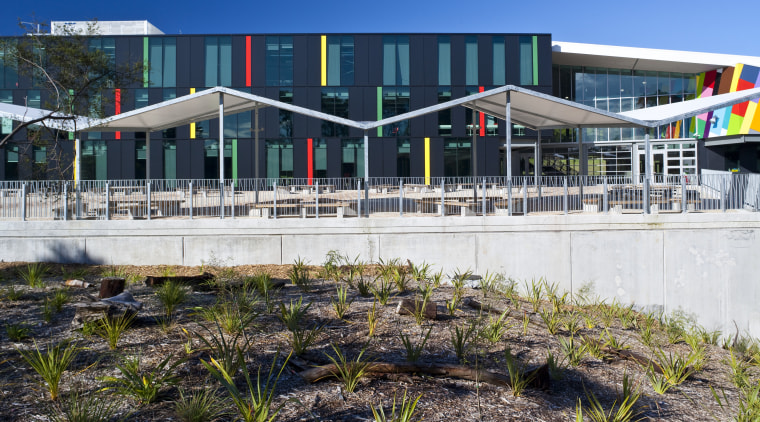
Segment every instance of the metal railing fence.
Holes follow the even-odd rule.
[[[411,216],[493,216],[538,214],[700,212],[740,210],[757,211],[760,207],[760,175],[726,173],[680,176],[656,176],[650,182],[641,178],[601,176],[544,176],[536,180],[533,176],[507,177],[368,178],[368,183],[358,178],[340,178],[236,179],[232,180],[202,179],[78,181],[0,181],[0,219],[7,220],[199,218],[298,218]]]

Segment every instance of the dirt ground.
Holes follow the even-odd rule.
[[[451,316],[446,305],[456,290],[445,282],[433,291],[431,300],[437,305],[437,318],[418,324],[413,316],[396,314],[398,300],[419,297],[414,280],[405,293],[394,292],[387,305],[376,304],[379,320],[375,335],[369,338],[367,313],[376,299],[361,296],[356,289],[349,289],[350,307],[343,319],[338,318],[330,302],[336,298],[336,281],[319,278],[322,267],[309,267],[312,289],[306,293],[287,279],[291,266],[185,267],[149,266],[126,266],[115,269],[131,275],[127,289],[143,306],[131,328],[122,337],[114,353],[103,338],[70,328],[75,312],[73,304],[98,295],[101,275],[114,267],[50,264],[43,288],[30,288],[18,276],[27,263],[0,263],[0,329],[0,420],[44,420],[75,391],[115,403],[120,416],[136,421],[178,420],[174,403],[181,395],[205,389],[216,390],[220,401],[229,395],[201,363],[213,357],[194,333],[206,335],[213,324],[197,316],[197,308],[211,308],[220,296],[216,291],[191,291],[169,326],[160,322],[164,312],[153,287],[145,286],[144,277],[165,275],[188,276],[207,271],[221,275],[240,277],[265,272],[286,285],[271,295],[275,305],[270,313],[262,299],[256,306],[260,313],[244,333],[252,338],[252,346],[245,354],[246,365],[254,380],[259,367],[264,375],[275,358],[280,366],[291,349],[291,335],[280,318],[279,302],[287,305],[302,297],[304,304],[311,303],[305,321],[325,326],[314,343],[299,359],[292,359],[280,376],[273,405],[284,405],[276,420],[373,421],[370,406],[384,406],[388,415],[395,396],[420,396],[414,420],[437,421],[574,420],[578,401],[587,409],[592,395],[607,409],[620,402],[625,377],[642,393],[634,408],[642,419],[672,421],[734,420],[742,395],[733,382],[726,361],[731,353],[718,345],[705,343],[703,368],[664,394],[655,393],[646,375],[647,365],[609,353],[602,358],[586,354],[577,366],[568,365],[560,341],[571,336],[564,325],[553,336],[528,298],[529,283],[517,282],[518,299],[510,300],[501,289],[464,288],[464,297],[505,310],[503,337],[493,343],[482,336],[472,338],[463,362],[456,356],[452,341],[454,329],[474,322],[480,330],[500,317],[460,303]],[[335,377],[308,383],[298,374],[305,369],[292,363],[304,361],[306,366],[327,364],[335,346],[352,358],[362,351],[373,361],[406,363],[406,353],[401,333],[417,344],[430,332],[418,364],[448,364],[489,371],[509,376],[505,355],[507,349],[525,369],[544,366],[549,351],[563,363],[552,375],[546,388],[527,388],[517,397],[509,386],[448,376],[435,376],[423,373],[374,374],[364,377],[352,394]],[[136,399],[102,390],[105,385],[100,376],[118,376],[119,355],[141,355],[143,365],[150,371],[167,356],[186,360],[175,368],[180,384],[163,389],[160,401],[141,405]],[[640,332],[645,315],[631,312],[634,324],[615,317],[606,328],[603,315],[606,305],[573,303],[568,296],[557,312],[565,317],[575,314],[579,327],[573,337],[578,341],[584,337],[604,340],[610,335],[625,345],[617,349],[652,358],[652,349],[642,343]],[[53,405],[39,378],[18,352],[68,339],[74,340],[82,349],[61,380],[61,404]],[[43,301],[61,287],[64,275],[76,274],[93,285],[88,288],[69,288],[70,301],[46,323],[43,318]],[[683,341],[671,344],[658,322],[654,342],[667,353],[685,356],[693,349]],[[19,324],[29,328],[29,338],[11,341],[5,327]],[[548,313],[554,306],[544,293],[539,308]],[[367,268],[365,278],[372,281],[379,270],[377,266]],[[758,368],[750,365],[751,382],[757,383]],[[14,300],[8,298],[9,288],[22,293]],[[237,386],[245,387],[242,375],[236,374]],[[721,407],[712,391],[728,402]],[[231,413],[220,419],[236,420]],[[586,315],[594,328],[585,324]],[[186,350],[189,334],[191,351]]]

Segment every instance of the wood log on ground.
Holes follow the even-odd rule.
[[[435,320],[437,317],[437,304],[434,302],[429,302],[425,303],[424,309],[421,309],[423,304],[421,300],[406,299],[402,299],[399,303],[396,310],[397,314],[402,315],[413,315],[420,310],[422,310],[424,317],[428,319]]]
[[[119,317],[125,314],[130,315],[136,314],[142,307],[142,303],[136,301],[129,292],[124,292],[114,297],[88,303],[82,302],[73,304],[75,311],[75,315],[72,321],[72,328],[77,329],[82,328],[85,323],[92,323],[106,317],[114,318]]]
[[[212,287],[209,282],[214,279],[214,275],[207,272],[201,274],[196,276],[147,276],[144,282],[146,286],[157,287],[169,281],[175,281],[173,282],[191,286],[197,290],[212,290]]]
[[[491,384],[511,387],[511,381],[509,375],[485,370],[477,370],[463,365],[445,364],[426,364],[404,363],[374,362],[367,367],[367,374],[389,374],[412,373],[421,373],[429,375],[465,379],[478,382],[485,382]],[[315,382],[325,378],[333,377],[338,372],[334,363],[301,371],[299,375],[308,382]],[[526,376],[531,379],[529,387],[539,389],[548,389],[550,385],[550,378],[547,364],[526,371]]]
[[[125,287],[125,279],[121,277],[105,277],[100,279],[100,291],[99,298],[109,298],[117,295],[123,292]]]

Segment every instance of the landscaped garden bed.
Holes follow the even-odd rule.
[[[391,420],[394,406],[397,417],[404,407],[418,421],[574,420],[581,412],[585,420],[757,420],[760,414],[760,348],[742,333],[714,333],[693,325],[687,315],[663,315],[596,298],[590,285],[570,296],[546,280],[512,280],[500,274],[442,273],[432,266],[395,259],[370,264],[333,252],[320,263],[297,262],[280,266],[226,266],[218,258],[199,267],[141,266],[102,266],[14,263],[0,263],[0,420],[68,420],[66,414],[99,412],[109,420],[238,420],[255,403],[276,420]],[[125,279],[126,300],[118,304],[99,297],[103,276]],[[595,419],[595,412],[611,413],[621,418]]]

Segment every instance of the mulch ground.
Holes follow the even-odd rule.
[[[73,304],[97,295],[100,276],[113,267],[51,264],[42,288],[30,288],[18,276],[26,263],[0,263],[0,320],[4,326],[22,324],[30,329],[29,338],[12,342],[3,326],[0,332],[0,420],[47,420],[53,407],[43,385],[18,352],[68,339],[76,340],[83,349],[62,380],[62,403],[74,391],[95,395],[118,404],[119,414],[130,420],[177,420],[174,401],[183,393],[215,388],[220,399],[228,394],[201,363],[211,357],[197,338],[191,341],[192,351],[187,354],[188,333],[206,334],[210,323],[195,315],[194,307],[210,308],[219,296],[213,291],[192,291],[168,328],[159,322],[164,311],[152,288],[141,282],[147,276],[175,275],[182,276],[198,275],[202,270],[239,276],[266,272],[287,284],[273,295],[273,301],[288,305],[302,296],[304,304],[311,303],[306,321],[325,325],[314,344],[299,358],[310,365],[329,364],[327,355],[334,356],[333,345],[353,358],[362,351],[374,361],[405,363],[406,353],[401,333],[417,343],[430,333],[418,363],[461,365],[508,375],[505,353],[508,349],[523,368],[534,368],[546,364],[548,352],[564,361],[559,339],[571,336],[564,327],[552,336],[525,296],[525,285],[518,285],[523,296],[513,302],[498,292],[466,288],[463,296],[508,312],[504,319],[506,329],[501,339],[493,343],[481,337],[473,341],[464,363],[457,358],[451,340],[454,329],[476,321],[480,328],[499,317],[462,304],[450,316],[445,304],[454,296],[453,286],[444,284],[433,291],[432,299],[438,306],[438,318],[417,323],[413,316],[396,314],[396,304],[403,298],[415,299],[417,283],[411,282],[409,291],[395,294],[386,306],[378,305],[379,324],[374,337],[368,337],[367,313],[376,299],[362,296],[354,289],[348,292],[353,301],[344,319],[338,319],[330,303],[335,297],[336,282],[317,278],[321,267],[311,267],[312,289],[307,293],[290,283],[287,275],[292,266],[184,267],[150,266],[126,266],[117,268],[133,276],[126,289],[144,305],[131,328],[123,336],[115,353],[102,338],[72,329]],[[304,369],[288,363],[279,380],[274,405],[285,404],[276,420],[373,421],[370,405],[385,407],[387,415],[395,396],[399,402],[403,394],[419,399],[415,420],[436,421],[574,420],[578,401],[588,408],[590,393],[608,410],[621,397],[624,377],[628,377],[642,394],[635,407],[643,419],[672,421],[731,420],[738,409],[740,393],[732,382],[726,362],[730,352],[715,344],[703,344],[706,353],[703,368],[664,394],[654,393],[643,365],[611,355],[602,358],[586,355],[577,366],[562,365],[545,388],[526,388],[519,397],[507,386],[451,377],[411,373],[369,375],[363,379],[352,394],[335,377],[309,383],[298,374]],[[103,390],[102,376],[120,376],[115,367],[121,355],[141,354],[144,366],[150,370],[167,356],[187,359],[176,368],[180,382],[163,390],[163,398],[155,403],[141,405],[133,398]],[[279,317],[279,306],[268,312],[262,300],[258,305],[259,315],[245,333],[253,338],[253,346],[245,354],[247,367],[254,378],[259,368],[266,374],[274,358],[279,366],[291,348],[291,335]],[[561,310],[566,315],[575,311],[581,328],[573,335],[577,341],[584,337],[604,340],[606,331],[626,346],[625,350],[651,359],[652,350],[643,344],[638,329],[617,319],[605,328],[597,306],[574,306],[567,303]],[[76,273],[92,284],[91,288],[69,288],[70,301],[46,323],[43,318],[42,305],[64,281],[63,275]],[[669,343],[664,332],[657,331],[657,342],[665,352],[686,356],[692,349],[685,342]],[[11,286],[23,294],[15,301],[6,295]],[[729,401],[724,408],[714,398],[713,389]],[[582,318],[584,314],[594,317],[595,326],[589,329]],[[548,312],[553,306],[545,297],[540,307]],[[241,388],[245,385],[239,373],[236,379]],[[757,367],[750,370],[757,383]],[[636,313],[635,320],[642,321],[644,316]],[[376,266],[367,271],[376,275]],[[221,419],[235,420],[231,414]]]

